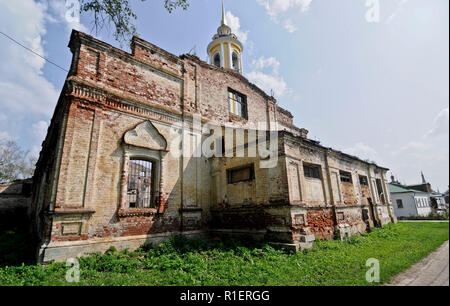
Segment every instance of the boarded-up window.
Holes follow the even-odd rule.
[[[321,168],[321,167],[317,165],[313,165],[305,164],[303,166],[304,172],[304,176],[308,178],[312,178],[321,179],[321,174],[320,176]]]
[[[88,57],[89,63],[87,66],[87,69],[94,73],[98,75],[99,74],[100,58],[100,53],[96,51],[89,49],[88,48],[89,59]]]
[[[340,171],[340,178],[341,182],[352,183],[352,176],[350,172]]]
[[[240,182],[249,181],[253,180],[254,178],[254,169],[253,165],[251,165],[244,167],[240,168],[232,169],[227,170],[228,178],[228,184],[232,184]]]
[[[298,169],[298,164],[296,163],[290,163],[289,166],[288,176],[289,184],[289,188],[290,200],[293,202],[297,201],[301,201],[301,192],[299,176]]]
[[[332,186],[334,201],[339,202],[341,202],[342,201],[340,189],[338,174],[336,172],[332,172],[331,174],[332,178],[331,183],[332,181]]]

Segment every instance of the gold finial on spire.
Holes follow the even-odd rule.
[[[224,0],[222,0],[222,20],[221,24],[223,25],[227,25],[225,14],[224,4]]]

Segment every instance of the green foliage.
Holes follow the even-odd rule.
[[[0,285],[111,285],[115,286],[128,285],[175,285],[198,286],[260,285],[267,286],[287,285],[291,286],[308,285],[364,285],[377,285],[367,283],[365,279],[367,258],[376,258],[380,260],[382,283],[389,281],[392,276],[406,269],[433,251],[449,238],[449,228],[447,223],[428,223],[419,222],[396,224],[374,229],[371,233],[343,240],[316,241],[313,249],[297,253],[289,253],[272,247],[265,243],[228,239],[219,241],[202,239],[191,240],[181,236],[176,236],[156,246],[147,243],[134,252],[125,251],[119,252],[114,248],[110,248],[105,254],[94,254],[80,259],[80,283],[68,284],[65,280],[66,266],[62,263],[54,263],[47,266],[11,266],[0,268]]]
[[[130,36],[137,35],[137,31],[133,21],[137,19],[137,16],[131,7],[128,0],[81,0],[81,4],[80,8],[81,12],[88,12],[93,13],[94,17],[93,23],[96,34],[106,26],[109,27],[112,23],[114,27],[114,38],[121,43],[129,40]],[[189,5],[188,0],[164,0],[164,6],[170,13],[175,9],[179,7],[185,10],[187,9]],[[143,2],[146,0],[141,0],[139,1]]]
[[[179,7],[180,7],[185,10],[189,7],[189,5],[188,0],[164,0],[164,5],[165,7],[169,12],[170,13],[175,9]]]
[[[107,254],[114,254],[118,252],[116,248],[113,246],[112,246],[104,253]]]
[[[450,212],[446,211],[442,214],[439,214],[435,212],[430,213],[428,216],[418,216],[402,217],[397,218],[400,220],[415,220],[422,221],[429,220],[444,221],[448,221],[449,219],[449,213]]]
[[[80,258],[80,263],[81,271],[85,270],[100,272],[129,273],[137,269],[141,268],[142,263],[136,259],[132,258],[125,252],[121,253],[115,252],[107,252],[103,255],[99,254],[94,254],[89,257]]]

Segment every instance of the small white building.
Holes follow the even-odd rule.
[[[448,205],[445,200],[445,195],[438,192],[432,192],[430,195],[430,202],[433,210],[434,210],[438,213],[442,214],[443,213],[449,209]]]
[[[400,184],[390,183],[389,188],[391,195],[395,215],[398,217],[428,216],[432,211],[430,200],[429,193],[424,192],[416,190],[410,189],[406,186]]]

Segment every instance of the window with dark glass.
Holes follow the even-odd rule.
[[[304,164],[303,166],[304,172],[304,176],[308,178],[322,179],[321,178],[321,174],[320,176],[321,168],[321,167],[317,165]]]
[[[241,182],[250,181],[254,179],[254,168],[252,164],[248,166],[232,169],[228,169],[227,172],[228,180],[228,184],[232,184]]]
[[[350,172],[340,171],[340,178],[341,182],[350,183],[352,183],[352,176]]]
[[[368,178],[365,176],[360,175],[359,177],[360,183],[361,185],[368,186]]]
[[[403,203],[404,202],[400,199],[398,199],[396,200],[398,208],[400,209],[404,208]]]
[[[152,197],[153,179],[153,166],[152,162],[147,161],[143,160],[129,160],[128,177],[128,183],[127,200],[129,208],[153,208]]]
[[[247,101],[246,96],[238,92],[231,89],[228,89],[228,96],[229,112],[245,119],[248,119],[247,112]]]

